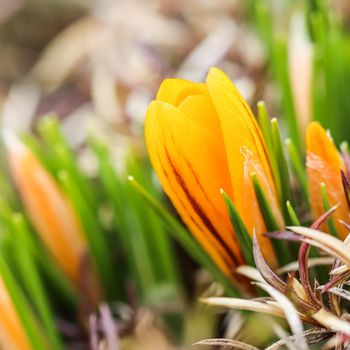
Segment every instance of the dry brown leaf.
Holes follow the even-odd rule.
[[[292,226],[287,228],[297,234],[304,236],[307,243],[311,245],[319,248],[323,250],[329,254],[338,258],[345,264],[350,267],[350,254],[349,247],[342,241],[328,234],[324,233],[320,231],[305,227],[300,227]]]

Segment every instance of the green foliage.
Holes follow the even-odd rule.
[[[313,105],[313,118],[319,120],[324,127],[331,129],[336,143],[349,139],[349,135],[347,131],[348,125],[348,117],[350,110],[350,102],[346,92],[347,86],[350,76],[349,61],[350,63],[350,42],[347,33],[342,29],[342,25],[329,8],[325,4],[313,12],[310,18],[314,39],[313,85],[312,87]]]
[[[184,291],[177,266],[173,243],[161,218],[153,214],[153,209],[145,206],[139,195],[127,179],[127,173],[134,174],[156,199],[161,196],[160,187],[153,181],[151,168],[147,161],[133,151],[128,152],[124,161],[124,169],[118,171],[114,166],[109,149],[103,142],[95,139],[90,141],[89,150],[98,162],[98,175],[95,180],[84,174],[78,165],[77,158],[61,131],[58,121],[51,116],[38,122],[39,138],[25,133],[22,139],[38,158],[55,179],[69,200],[81,224],[89,250],[90,260],[85,268],[90,269],[90,275],[83,274],[81,278],[95,278],[91,276],[96,266],[96,283],[102,282],[100,286],[94,285],[94,290],[102,289],[102,294],[108,301],[129,302],[127,285],[136,286],[138,304],[157,307],[162,314],[167,315],[166,305],[170,303],[184,304]],[[86,287],[73,285],[63,273],[30,224],[30,218],[20,213],[21,209],[20,201],[4,198],[0,208],[0,219],[2,232],[0,271],[20,316],[27,334],[35,349],[46,349],[48,342],[53,350],[65,348],[55,322],[55,313],[72,314],[78,313],[83,294],[90,295],[92,291],[79,289]],[[106,212],[112,214],[110,220],[102,219]],[[179,308],[169,313],[179,313],[183,309]],[[92,311],[96,305],[87,305]],[[65,310],[59,310],[63,304]],[[190,239],[190,235],[183,229]]]
[[[271,207],[264,191],[259,181],[258,177],[256,173],[252,173],[251,176],[252,181],[255,192],[256,197],[259,205],[260,211],[265,223],[267,231],[279,231],[281,228],[276,220],[275,215]],[[286,264],[291,260],[290,257],[289,250],[286,243],[282,241],[278,240],[272,240],[273,245],[278,259],[281,264]]]
[[[47,349],[47,340],[42,330],[39,325],[37,320],[32,312],[30,307],[17,281],[16,281],[10,266],[9,265],[4,256],[0,255],[0,272],[16,310],[20,320],[27,335],[30,343],[34,349],[42,350]]]
[[[276,29],[277,25],[272,11],[273,7],[271,0],[254,0],[254,12],[255,24],[258,34],[261,38],[263,43],[265,46],[269,64],[269,68],[272,76],[277,85],[277,89],[280,95],[282,113],[287,124],[289,136],[290,135],[300,153],[302,149],[302,145],[301,136],[292,95],[291,86],[288,68],[288,60],[287,35],[286,31]]]
[[[286,123],[288,133],[299,154],[303,149],[301,131],[298,124],[288,71],[288,52],[287,39],[290,28],[290,18],[297,13],[303,13],[308,31],[308,39],[312,44],[312,58],[311,105],[312,109],[310,118],[321,122],[323,126],[331,130],[337,144],[345,140],[349,141],[349,137],[347,121],[350,110],[350,102],[347,92],[347,85],[350,78],[350,40],[348,30],[340,17],[331,6],[330,2],[322,0],[309,0],[304,2],[303,6],[299,6],[291,1],[279,2],[278,12],[274,0],[251,0],[249,4],[249,14],[265,48],[271,76],[276,83],[277,91],[280,95],[280,105],[283,119]],[[302,82],[304,77],[300,77]]]
[[[233,285],[203,249],[183,226],[170,214],[163,208],[162,204],[158,202],[131,176],[129,180],[140,194],[166,224],[173,236],[187,251],[199,265],[208,269],[212,274],[215,280],[222,284],[227,294],[233,297],[238,295],[238,293]]]
[[[14,249],[15,257],[19,271],[20,277],[23,283],[33,305],[37,309],[38,315],[42,322],[43,327],[52,348],[56,350],[63,349],[63,347],[54,319],[46,290],[45,290],[39,275],[38,270],[31,251],[30,244],[29,231],[21,214],[14,214],[12,218],[13,233],[15,246]]]
[[[227,208],[231,223],[245,259],[246,264],[251,265],[249,266],[254,266],[254,260],[252,252],[252,240],[246,227],[236,208],[227,194],[222,190],[221,193],[224,199]]]

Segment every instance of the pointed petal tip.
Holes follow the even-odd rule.
[[[321,122],[315,121],[311,121],[313,122],[310,122],[306,129],[306,140],[307,146],[312,144],[312,142],[314,142],[320,138],[321,138],[321,141],[327,134],[327,138],[329,138],[329,136],[327,132],[320,123]]]
[[[222,71],[218,68],[214,66],[212,67],[210,67],[208,73],[208,75],[212,74],[221,73]]]
[[[147,136],[147,130],[148,126],[150,123],[150,121],[154,119],[158,113],[159,105],[161,102],[156,100],[152,100],[148,106],[146,113],[145,120],[144,125],[145,123],[145,132]]]
[[[309,123],[309,127],[314,128],[322,128],[322,127],[319,121],[312,121]]]
[[[147,111],[147,115],[150,113],[154,113],[161,110],[164,110],[177,108],[167,102],[157,100],[153,100],[149,105]]]
[[[149,137],[153,133],[154,129],[157,129],[161,126],[160,121],[168,118],[169,111],[176,108],[170,104],[166,102],[155,100],[153,100],[149,105],[146,114],[144,125],[144,131],[146,139],[146,142]],[[152,138],[149,142],[153,142]]]
[[[156,100],[152,100],[149,104],[147,109],[147,113],[155,108],[155,106],[161,101]]]
[[[227,78],[227,75],[220,69],[216,67],[210,67],[206,79],[206,83],[213,79],[217,79],[219,77],[223,77]]]

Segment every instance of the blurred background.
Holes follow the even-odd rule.
[[[77,145],[82,142],[87,125],[95,123],[111,132],[113,139],[118,134],[118,138],[128,137],[140,131],[147,105],[154,95],[163,78],[176,76],[199,81],[203,80],[209,67],[215,65],[220,66],[232,77],[252,106],[258,99],[269,98],[269,107],[274,108],[276,93],[266,80],[268,59],[264,44],[252,25],[255,16],[254,1],[213,1],[209,0],[183,1],[132,0],[110,1],[35,1],[16,0],[1,2],[1,57],[0,72],[2,119],[3,125],[21,131],[31,130],[37,118],[50,112],[58,115],[71,142]],[[287,37],[290,23],[284,20],[298,5],[288,1],[271,2],[271,10],[276,12],[278,30],[282,36]]]
[[[20,136],[70,199],[85,231],[101,231],[106,240],[102,245],[111,255],[112,265],[105,261],[111,273],[102,278],[109,306],[96,307],[102,303],[95,290],[82,299],[85,292],[95,289],[85,283],[59,297],[51,289],[58,288],[56,277],[48,277],[40,271],[40,287],[60,335],[55,334],[46,318],[30,285],[20,281],[21,268],[14,260],[8,263],[20,289],[37,311],[40,327],[51,330],[49,339],[63,338],[64,348],[79,349],[118,349],[175,349],[177,345],[188,346],[199,340],[225,334],[227,338],[240,334],[240,338],[263,344],[270,335],[263,331],[252,336],[251,331],[261,319],[247,317],[248,326],[242,328],[243,322],[239,314],[219,315],[197,304],[196,299],[204,293],[214,294],[222,292],[192,260],[182,245],[172,239],[153,212],[143,212],[145,204],[129,187],[126,176],[133,175],[150,192],[173,213],[151,170],[143,144],[143,123],[146,109],[164,78],[179,77],[202,82],[211,66],[221,67],[235,83],[254,110],[258,101],[265,100],[270,116],[280,118],[283,135],[291,137],[300,155],[304,153],[303,143],[305,127],[310,120],[317,119],[330,128],[337,143],[350,139],[348,128],[350,101],[348,97],[348,84],[350,77],[350,3],[345,0],[322,1],[260,0],[94,0],[1,0],[0,6],[0,104],[2,129]],[[4,170],[1,181],[3,196],[0,210],[2,223],[12,222],[14,214],[22,212],[35,239],[40,241],[37,228],[23,196]],[[115,327],[124,343],[116,348]],[[95,255],[97,268],[104,251],[102,247]],[[12,230],[2,228],[4,238]],[[34,264],[44,264],[33,255]],[[169,231],[179,229],[174,222]],[[71,188],[65,176],[72,177]],[[90,237],[89,246],[97,242]],[[162,272],[158,266],[167,266]],[[150,238],[150,232],[158,234]]]
[[[342,52],[340,57],[347,59],[347,48],[331,47],[340,40],[348,26],[349,15],[348,2],[340,0],[325,1],[309,0],[302,1],[246,0],[218,1],[206,0],[185,1],[159,0],[79,1],[3,0],[1,4],[1,30],[0,37],[1,53],[0,78],[2,118],[3,125],[20,130],[30,130],[36,119],[49,112],[55,113],[63,120],[65,129],[75,129],[71,142],[77,144],[82,141],[87,122],[98,123],[110,130],[117,130],[124,134],[137,131],[142,123],[146,107],[164,77],[176,76],[196,80],[203,80],[209,66],[216,65],[222,68],[232,77],[252,106],[260,99],[266,100],[273,116],[282,114],[281,101],[288,114],[296,114],[302,127],[311,114],[312,97],[310,92],[311,76],[316,74],[317,85],[327,85],[329,72],[324,72],[324,78],[318,71],[317,62],[342,76],[345,62],[339,62],[336,68],[331,61],[335,54],[334,49]],[[286,73],[289,77],[295,102],[293,107],[279,87],[283,86]],[[327,19],[321,18],[323,11],[327,14]],[[85,126],[76,129],[76,124]]]
[[[337,30],[342,31],[348,27],[349,3],[340,0],[326,1],[307,0],[293,1],[223,0],[219,2],[208,0],[182,1],[162,0],[77,1],[3,0],[1,4],[1,64],[0,72],[2,117],[3,125],[20,130],[30,130],[36,119],[49,112],[55,113],[62,119],[67,130],[84,121],[82,129],[86,129],[87,119],[92,123],[97,121],[111,130],[117,129],[123,133],[137,132],[137,125],[142,125],[145,110],[161,81],[166,77],[176,76],[201,81],[205,76],[209,66],[216,65],[224,69],[233,79],[253,107],[259,99],[267,100],[272,115],[281,115],[281,92],[278,87],[284,73],[289,74],[296,113],[302,126],[312,113],[310,107],[310,88],[313,62],[320,58],[312,55],[329,56],[330,52],[322,53],[320,48],[312,45],[330,37],[334,40],[339,40]],[[319,22],[317,10],[327,10],[327,21],[337,22],[334,27],[324,28],[310,22]],[[83,138],[84,131],[75,129],[71,142],[78,144]],[[277,62],[276,56],[285,59],[281,64]],[[316,30],[327,37],[316,37]]]

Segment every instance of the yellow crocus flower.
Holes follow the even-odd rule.
[[[220,194],[220,189],[224,190],[233,201],[250,233],[257,232],[264,255],[273,266],[276,262],[271,243],[268,239],[262,236],[266,229],[255,195],[250,174],[255,171],[266,194],[277,221],[282,228],[283,222],[280,211],[266,146],[251,110],[229,78],[219,69],[211,68],[204,84],[178,79],[168,79],[163,82],[154,101],[150,105],[147,112],[145,124],[145,133],[147,148],[154,168],[166,193],[182,218],[195,237],[216,263],[226,274],[231,275],[235,267],[245,262],[230,222],[224,202]]]
[[[22,200],[31,220],[44,244],[56,260],[62,269],[74,283],[78,283],[81,261],[87,250],[87,246],[81,226],[72,207],[70,202],[60,188],[55,180],[42,165],[30,149],[27,147],[12,134],[6,134],[5,138],[5,142],[7,150],[9,167]]]
[[[325,211],[323,205],[321,191],[321,183],[326,184],[327,197],[330,207],[339,204],[339,206],[332,216],[338,233],[344,239],[348,233],[348,229],[338,221],[341,219],[347,222],[349,217],[349,213],[342,183],[341,176],[341,170],[345,171],[345,167],[342,159],[332,140],[326,132],[318,122],[311,122],[307,129],[306,135],[307,157],[307,169],[308,183],[312,213],[313,218],[316,219],[322,215]],[[327,231],[327,226],[323,225],[322,229]]]
[[[6,287],[2,278],[0,276],[0,306],[1,310],[0,325],[0,348],[8,350],[27,350],[31,349],[30,344],[24,329],[19,318]]]

